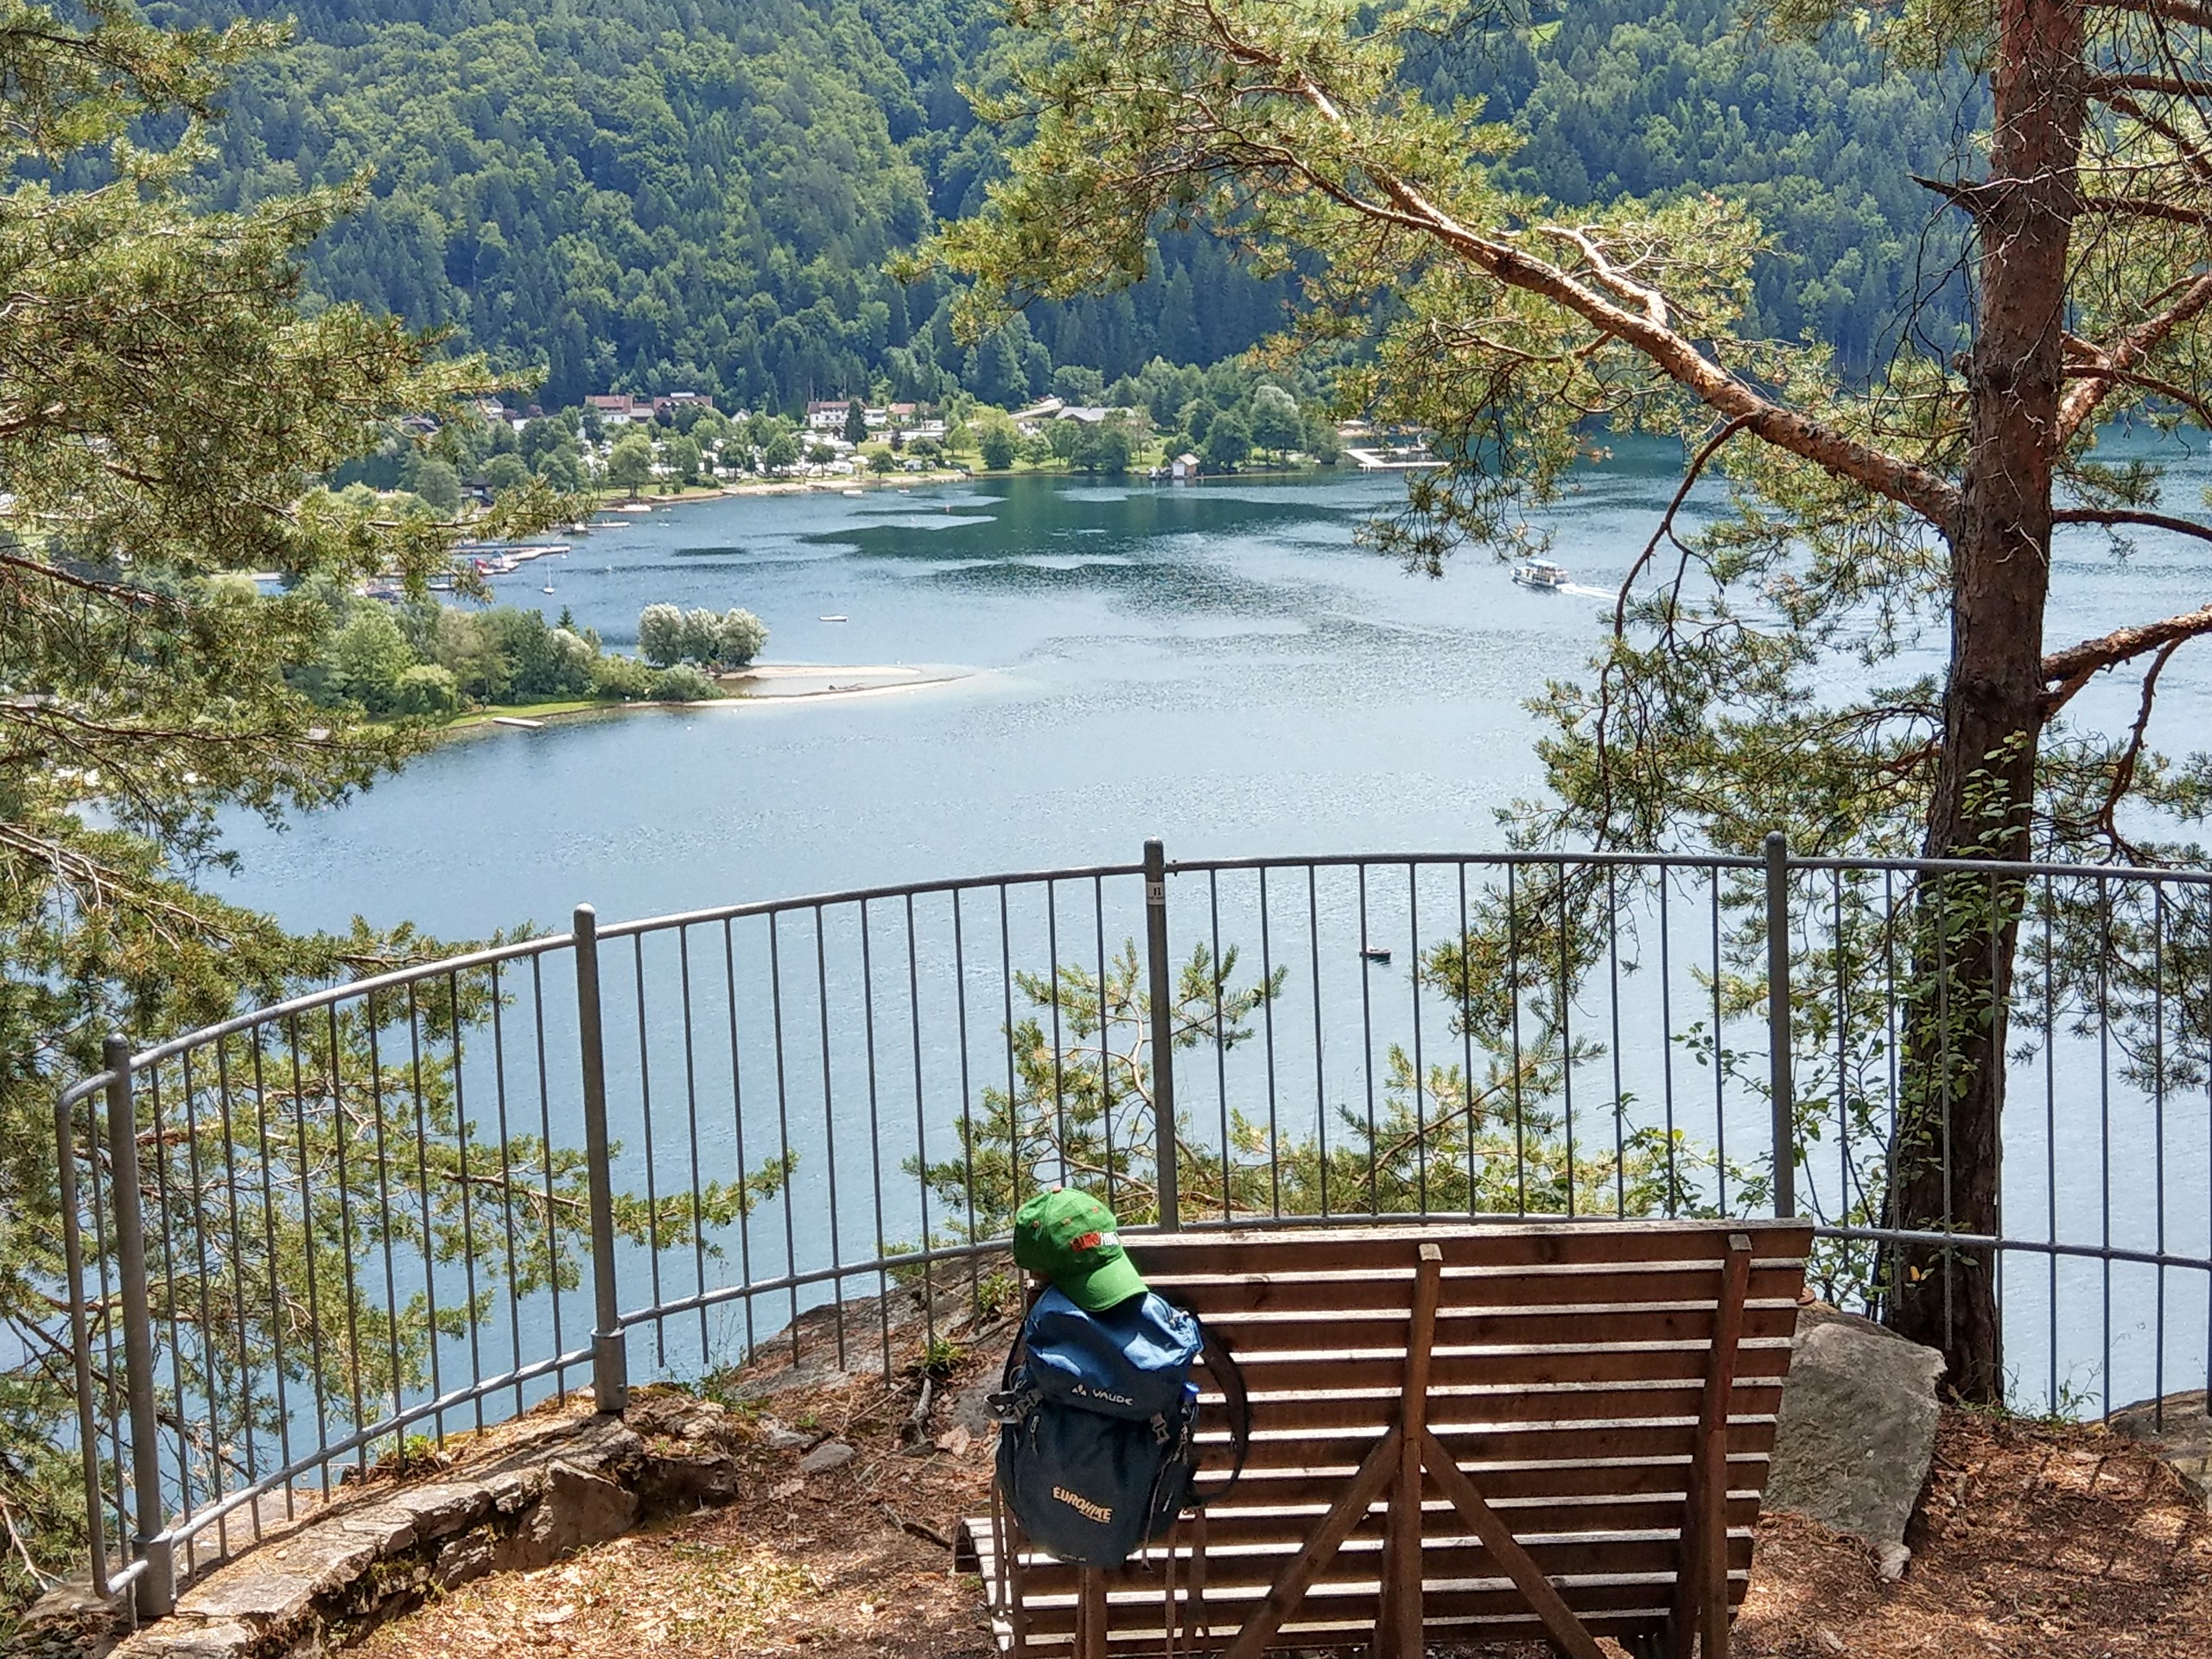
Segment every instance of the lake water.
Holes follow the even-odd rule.
[[[1601,632],[1609,594],[1653,528],[1680,464],[1663,445],[1627,443],[1585,473],[1550,522],[1580,594],[1528,590],[1488,555],[1464,552],[1433,582],[1354,543],[1359,525],[1402,499],[1402,481],[1385,474],[1211,481],[1198,488],[1029,479],[880,494],[731,499],[662,511],[494,583],[503,602],[569,609],[613,643],[630,642],[645,604],[748,607],[767,621],[771,662],[944,664],[974,671],[958,683],[895,696],[620,715],[456,741],[340,810],[297,819],[281,834],[236,824],[245,868],[225,891],[303,927],[410,919],[451,938],[529,921],[554,927],[582,900],[611,918],[904,880],[1129,859],[1154,834],[1177,855],[1495,847],[1494,810],[1541,787],[1524,702],[1549,677],[1578,675]],[[2049,638],[2055,644],[2201,603],[2212,584],[2212,546],[2148,537],[2126,561],[2087,536],[2066,543]],[[2175,744],[2212,727],[2212,647],[2177,657],[2164,678],[2158,730]],[[2131,684],[2086,692],[2075,716],[2120,731],[2135,711]],[[2172,499],[2191,499],[2205,479],[2201,456],[2177,475]]]
[[[644,515],[493,584],[503,601],[571,611],[620,645],[646,603],[751,608],[768,623],[770,662],[918,665],[957,672],[951,683],[894,694],[624,714],[456,741],[352,803],[287,826],[233,825],[243,866],[224,891],[302,928],[411,920],[449,939],[527,923],[560,931],[580,900],[609,919],[887,883],[1136,859],[1147,835],[1181,857],[1496,848],[1497,809],[1541,787],[1525,701],[1550,677],[1578,675],[1603,632],[1610,598],[1680,475],[1663,446],[1625,443],[1586,470],[1548,522],[1574,591],[1530,591],[1484,554],[1464,553],[1439,581],[1412,577],[1357,543],[1359,526],[1402,499],[1400,478],[1357,473],[1211,481],[1198,488],[1034,479],[846,495],[730,499]],[[2041,1217],[2054,1175],[2060,1236],[2197,1251],[2208,1230],[2205,1108],[2120,1098],[2116,1117],[2089,1111],[2093,1076],[2060,1071],[2070,1104],[2050,1137],[2027,1109],[2008,1121],[2007,1214]],[[2206,1350],[2201,1287],[2179,1288],[2171,1331],[2151,1274],[2070,1262],[2048,1287],[2007,1283],[2025,1381],[2135,1398],[2167,1371],[2202,1381]],[[794,1272],[826,1207],[836,1262],[860,1238],[914,1235],[913,1193],[887,1217],[850,1169],[840,1197],[830,1124],[874,1126],[875,1088],[853,1052],[870,979],[808,958],[804,931],[788,941],[798,1047],[823,1027],[818,1070],[790,1080],[809,1117],[790,1141],[803,1160],[778,1227]],[[1378,1054],[1408,1033],[1448,1044],[1447,1010],[1424,1003],[1402,956],[1388,974],[1359,963],[1352,894],[1340,885],[1311,899],[1312,930],[1329,939],[1286,1006],[1312,1012],[1308,1103],[1373,1103]],[[2051,644],[2201,605],[2212,585],[2212,548],[2147,536],[2124,558],[2086,535],[2062,544]],[[964,1062],[999,1044],[995,995],[953,1033],[910,998],[912,1042],[905,1119],[940,1137],[974,1091]],[[689,1154],[623,1129],[632,1166],[678,1192],[694,1167],[760,1161],[756,1134],[696,1103],[736,1085],[694,1081]],[[1590,1094],[1670,1113],[1686,1009],[1662,1027],[1621,1034]],[[694,1056],[658,1000],[610,1085],[621,1100],[693,1073]],[[2212,648],[2169,667],[2153,738],[2180,749],[2212,728]],[[754,942],[730,970],[727,1001],[760,1044],[771,966]],[[1704,1135],[1755,1146],[1764,1103],[1721,1096],[1704,1073]],[[2133,683],[2094,685],[2072,711],[2077,722],[2119,733],[2136,712]],[[906,959],[925,978],[966,984],[932,912]],[[2183,455],[2170,499],[2191,501],[2208,479],[2202,456]],[[1400,1032],[1378,1035],[1366,1009],[1385,997],[1405,1004]],[[1121,909],[1097,931],[1102,950],[1141,924]],[[2064,1306],[2063,1356],[2040,1335],[2053,1300]],[[880,1180],[903,1155],[879,1135],[868,1149]],[[1047,964],[1041,933],[1007,958],[1013,968]],[[1880,674],[1890,683],[1938,664],[1933,651]],[[1179,895],[1177,950],[1187,949],[1198,919]],[[880,943],[875,975],[899,978],[898,945]],[[2084,1179],[2110,1147],[2114,1175],[2100,1192]],[[1687,945],[1673,972],[1686,997],[1697,983]],[[1654,991],[1615,994],[1634,1024]],[[2022,1074],[2018,1098],[2041,1103],[2042,1072]],[[1255,925],[1231,918],[1225,938],[1251,945]],[[1221,1118],[1241,1084],[1223,1073]],[[1830,669],[1840,692],[1861,670]],[[1439,931],[1433,891],[1419,912]]]

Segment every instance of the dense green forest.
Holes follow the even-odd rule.
[[[449,330],[564,405],[599,390],[704,390],[731,405],[779,408],[869,390],[931,402],[957,386],[1001,405],[1045,391],[1056,365],[1087,365],[1114,380],[1150,360],[1207,363],[1243,350],[1279,327],[1294,296],[1290,278],[1248,276],[1223,245],[1190,233],[1161,237],[1155,274],[1127,294],[1031,311],[1001,336],[969,348],[952,338],[944,283],[899,283],[883,272],[885,257],[976,202],[997,164],[997,137],[976,125],[961,86],[990,83],[1007,42],[992,0],[194,0],[157,16],[210,21],[235,10],[296,17],[296,44],[244,76],[219,136],[218,195],[236,203],[374,169],[373,200],[314,251],[314,289]],[[1744,25],[1736,0],[1591,0],[1520,29],[1468,28],[1417,56],[1413,73],[1432,98],[1480,97],[1529,131],[1515,180],[1570,206],[1618,193],[1741,192],[1763,214],[1777,249],[1759,272],[1758,326],[1830,340],[1847,370],[1865,372],[1891,350],[1917,295],[1941,293],[1952,248],[1926,241],[1931,202],[1913,183],[1978,125],[1977,92],[1966,76],[1885,79],[1871,48],[1845,31],[1815,47],[1770,43]]]

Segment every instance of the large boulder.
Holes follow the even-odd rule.
[[[1908,1554],[1903,1536],[1929,1472],[1941,1413],[1936,1385],[1945,1369],[1942,1355],[1862,1319],[1817,1306],[1802,1308],[1770,1462],[1766,1503],[1807,1516],[1834,1529],[1860,1535],[1874,1547],[1888,1576],[1901,1573]]]

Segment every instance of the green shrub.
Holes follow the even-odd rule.
[[[702,671],[689,664],[679,664],[659,671],[652,680],[652,695],[657,700],[671,702],[697,702],[715,698],[720,694],[714,680]]]

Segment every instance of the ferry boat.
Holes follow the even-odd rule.
[[[1569,581],[1569,574],[1561,566],[1548,561],[1531,560],[1514,567],[1512,579],[1518,584],[1539,588],[1557,589],[1564,588]]]

